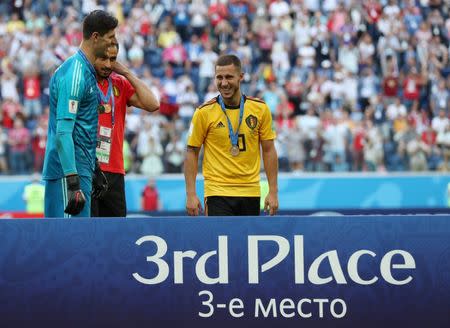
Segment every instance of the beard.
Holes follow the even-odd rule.
[[[110,70],[106,71],[100,71],[99,75],[103,78],[107,79],[105,78],[107,78],[111,75],[112,71]]]

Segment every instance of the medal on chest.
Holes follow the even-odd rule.
[[[230,152],[233,157],[235,157],[239,155],[240,151],[238,146],[237,145],[234,145],[230,148]]]
[[[103,105],[104,109],[104,113],[111,113],[111,111],[112,109],[110,104],[105,104]]]
[[[113,93],[113,89],[116,90],[116,86],[113,86],[112,80],[109,76],[108,81],[108,89],[105,96],[98,85],[97,83],[97,87],[100,95],[100,104],[98,107],[98,113],[101,114],[110,114],[111,112],[111,121],[112,127],[114,127],[115,119],[114,115],[115,109],[115,90]]]
[[[100,96],[100,104],[97,109],[99,114],[108,114],[112,112],[113,114],[114,110],[114,99],[112,82],[111,78],[108,78],[108,88],[105,96],[97,83],[98,93]]]
[[[241,95],[239,113],[239,122],[236,131],[233,131],[233,127],[229,118],[226,112],[226,110],[225,105],[221,96],[218,97],[218,101],[221,107],[221,108],[227,119],[228,126],[229,132],[229,136],[231,144],[230,152],[231,156],[236,157],[240,154],[239,146],[238,145],[239,133],[239,129],[241,125],[243,116],[244,108],[244,97],[245,96]]]

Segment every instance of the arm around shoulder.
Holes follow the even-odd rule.
[[[128,105],[140,108],[146,111],[151,112],[155,111],[159,109],[160,105],[159,101],[155,95],[147,85],[140,79],[129,70],[129,69],[119,62],[114,62],[114,71],[119,74],[123,76],[128,80],[135,90],[135,92],[128,101]]]

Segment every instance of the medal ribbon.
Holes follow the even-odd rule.
[[[108,90],[107,88],[106,96],[104,95],[102,90],[101,89],[98,85],[98,83],[96,84],[101,101],[104,104],[108,104],[111,98],[111,107],[112,107],[111,111],[111,115],[112,125],[114,125],[114,118],[115,104],[115,100],[113,94],[113,85],[112,80],[109,76],[108,79]]]
[[[100,100],[101,98],[102,103],[106,104],[109,103],[110,97],[111,99],[112,89],[112,83],[111,78],[108,78],[108,88],[105,96],[103,92],[101,89],[98,85],[98,83],[95,85],[97,85],[97,89],[100,95]]]
[[[233,130],[233,128],[230,120],[226,112],[225,104],[224,103],[221,95],[218,96],[218,101],[221,107],[221,108],[227,119],[228,126],[230,139],[232,146],[238,146],[238,141],[239,129],[241,125],[243,116],[244,108],[244,97],[241,93],[240,103],[239,122],[235,133]]]

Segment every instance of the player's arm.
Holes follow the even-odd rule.
[[[200,147],[187,146],[186,155],[184,165],[184,172],[186,184],[186,191],[187,195],[196,195],[196,178],[198,170],[198,162]]]
[[[276,134],[273,128],[273,122],[269,108],[265,106],[262,117],[261,123],[260,136],[263,161],[269,187],[269,191],[264,201],[264,210],[269,210],[269,214],[272,215],[276,214],[279,206],[278,199],[278,186],[277,182],[278,174],[278,159],[276,150],[274,145],[274,141]]]
[[[200,201],[196,193],[196,178],[198,170],[198,165],[199,153],[207,134],[207,119],[205,114],[208,114],[198,109],[194,112],[188,133],[187,148],[184,165],[184,169],[186,189],[186,210],[189,215],[199,215],[202,208]]]
[[[72,215],[76,215],[80,213],[84,207],[86,201],[85,196],[81,189],[80,180],[76,169],[74,144],[72,134],[74,127],[75,121],[68,119],[57,120],[56,135],[56,147],[64,174],[67,187],[67,205],[65,209],[65,212]]]
[[[58,93],[56,132],[55,141],[58,154],[67,186],[67,196],[68,200],[65,212],[74,215],[79,214],[84,207],[86,199],[81,189],[80,182],[76,166],[75,155],[75,150],[73,138],[73,132],[77,115],[81,95],[85,94],[84,85],[84,81],[80,75],[81,67],[77,62],[74,66],[74,76],[68,74],[66,78],[60,81]]]
[[[265,200],[265,204],[264,209],[269,210],[269,214],[272,215],[276,214],[279,205],[278,202],[278,187],[277,183],[278,171],[278,162],[277,153],[274,144],[274,140],[262,140],[261,143],[263,155],[264,168],[266,173],[269,186],[269,192]]]
[[[128,101],[128,105],[140,108],[149,112],[152,112],[158,110],[160,106],[159,101],[149,87],[141,80],[132,73],[129,69],[119,62],[115,61],[113,65],[113,70],[117,73],[123,76],[128,80],[135,90],[135,92]]]
[[[201,204],[199,199],[196,193],[196,180],[198,169],[198,163],[200,148],[191,146],[188,145],[184,164],[184,171],[186,190],[186,208],[188,215],[198,216],[201,210]]]
[[[75,163],[75,155],[74,144],[72,135],[75,123],[75,121],[67,118],[68,119],[61,119],[57,120],[56,127],[56,147],[64,174],[65,176],[70,175],[77,174],[77,171]]]

